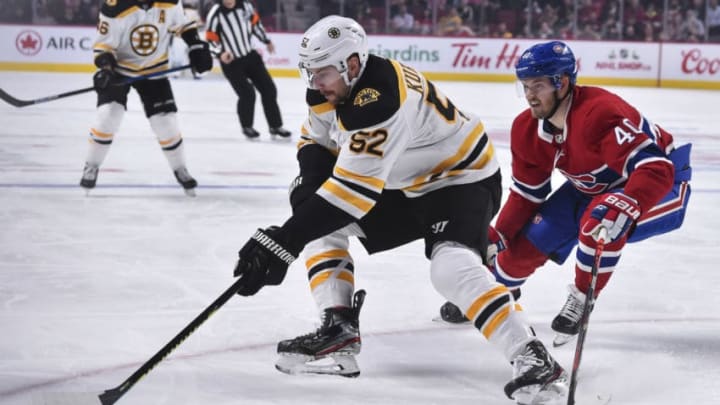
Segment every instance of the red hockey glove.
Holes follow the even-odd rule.
[[[620,239],[626,234],[632,225],[640,216],[641,212],[636,200],[633,199],[622,193],[608,193],[593,201],[598,201],[596,205],[591,210],[590,216],[581,227],[581,233],[591,236],[598,241],[600,227],[602,226],[606,228],[610,242]]]

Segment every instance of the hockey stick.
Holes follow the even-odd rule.
[[[62,93],[31,100],[21,100],[12,96],[0,88],[0,99],[16,107],[22,107],[47,102],[80,94],[95,90],[94,86],[89,87]],[[191,64],[181,66],[158,72],[151,73],[146,75],[129,78],[113,85],[124,85],[143,80],[191,68]]]
[[[608,237],[607,230],[605,227],[600,227],[598,231],[597,244],[594,254],[594,259],[591,271],[591,279],[583,309],[581,321],[581,327],[578,336],[574,357],[570,382],[568,393],[568,398],[567,405],[575,405],[575,399],[574,397],[577,384],[577,375],[581,359],[589,321],[590,314],[595,300],[595,290],[604,247]]]
[[[175,349],[230,299],[236,294],[238,290],[242,287],[242,278],[239,279],[223,293],[171,340],[121,384],[114,388],[105,391],[98,396],[101,404],[106,405],[114,404],[141,379],[147,374]]]

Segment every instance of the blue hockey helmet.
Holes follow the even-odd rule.
[[[556,88],[560,88],[561,84],[560,79],[564,73],[568,76],[572,85],[576,83],[577,69],[576,60],[572,51],[564,42],[558,41],[552,41],[550,42],[537,44],[524,51],[515,67],[516,76],[520,80],[538,77],[549,77]]]

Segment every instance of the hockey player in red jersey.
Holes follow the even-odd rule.
[[[564,344],[579,332],[581,314],[589,282],[598,228],[603,225],[608,231],[609,239],[602,255],[596,291],[600,292],[607,284],[626,244],[671,231],[681,226],[690,194],[689,144],[676,148],[671,134],[651,122],[622,98],[601,88],[576,85],[576,60],[570,48],[562,42],[554,41],[533,46],[523,53],[516,67],[516,74],[530,107],[516,117],[511,128],[512,183],[509,196],[498,216],[495,227],[489,229],[490,247],[487,256],[495,256],[493,270],[498,280],[517,293],[524,282],[549,259],[562,264],[576,246],[575,280],[565,305],[552,322],[556,345]],[[556,168],[567,180],[551,194],[551,176]],[[453,312],[449,303],[440,311],[446,314]]]

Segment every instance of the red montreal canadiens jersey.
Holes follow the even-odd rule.
[[[528,108],[514,120],[511,131],[512,179],[511,193],[497,220],[497,229],[507,237],[512,238],[530,218],[550,193],[552,171],[556,169],[581,192],[591,196],[603,193],[615,188],[624,187],[627,195],[636,199],[643,211],[652,207],[669,191],[673,183],[673,167],[667,155],[674,147],[671,135],[645,118],[633,107],[617,95],[597,87],[575,86],[569,111],[565,121],[564,130],[550,133],[544,129],[547,123],[534,118]]]

